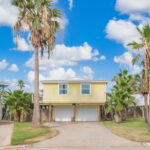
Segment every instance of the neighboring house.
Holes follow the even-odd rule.
[[[47,114],[45,110],[45,114],[47,115],[47,120],[52,121],[100,121],[101,117],[101,106],[105,104],[106,98],[106,89],[107,81],[102,81],[96,80],[98,81],[78,80],[53,80],[49,81],[42,81],[43,85],[43,99],[40,103],[41,107],[41,111],[42,113],[44,109],[47,110]],[[41,116],[43,117],[43,113]]]
[[[3,112],[4,105],[3,102],[3,95],[5,91],[5,88],[9,85],[7,83],[1,82],[0,83],[0,120],[2,120]]]
[[[3,109],[1,102],[0,104],[0,120],[2,120],[2,107]]]

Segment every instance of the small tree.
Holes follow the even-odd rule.
[[[134,103],[134,99],[135,99],[133,95],[134,93],[133,86],[134,88],[134,79],[132,75],[129,75],[127,70],[122,70],[124,71],[120,71],[120,73],[116,76],[115,76],[113,80],[115,83],[111,91],[111,93],[108,93],[107,98],[108,98],[106,103],[107,107],[107,110],[114,113],[114,121],[118,123],[122,121],[123,117],[121,113],[121,112],[124,108],[125,110],[130,106],[136,104]]]
[[[25,86],[25,84],[23,80],[18,80],[18,86],[21,91]]]
[[[21,90],[15,90],[15,91],[7,93],[4,96],[4,101],[5,105],[9,108],[9,111],[13,114],[15,121],[16,121],[20,122],[21,118],[21,114],[24,113],[29,113],[31,110],[32,102],[32,98],[31,94],[27,93],[25,93]]]

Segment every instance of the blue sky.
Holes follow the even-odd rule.
[[[60,8],[63,14],[62,18],[58,20],[62,26],[56,35],[57,39],[52,58],[48,61],[46,53],[40,63],[40,80],[53,79],[73,79],[77,78],[107,80],[111,81],[114,75],[118,73],[120,69],[124,68],[128,69],[130,73],[136,73],[141,70],[141,66],[137,65],[133,67],[131,64],[132,59],[135,54],[132,49],[126,46],[128,42],[135,40],[139,42],[139,35],[135,27],[136,25],[140,27],[150,22],[150,0],[107,0],[103,1],[97,0],[90,1],[84,0],[55,0],[53,7]],[[27,35],[18,39],[18,49],[15,48],[15,41],[13,35],[12,28],[16,21],[19,10],[10,4],[10,0],[0,0],[0,55],[0,80],[10,83],[14,87],[18,79],[23,79],[26,83],[26,89],[32,89],[34,80],[33,71],[33,52]]]

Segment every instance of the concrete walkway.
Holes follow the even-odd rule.
[[[13,129],[13,123],[6,121],[0,121],[0,146],[3,146],[11,144],[11,137]]]
[[[94,123],[88,122],[86,123],[56,123],[46,124],[49,126],[59,130],[60,131],[60,135],[48,140],[30,145],[20,147],[20,146],[13,148],[15,147],[8,147],[4,150],[150,150],[150,144],[134,142],[125,139],[117,136],[113,134],[107,129],[102,125],[100,123],[92,122]]]

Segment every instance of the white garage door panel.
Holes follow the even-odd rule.
[[[55,109],[55,121],[71,121],[71,119],[73,115],[73,111],[71,106],[56,106]]]
[[[97,107],[95,106],[79,106],[77,110],[77,121],[97,121]]]

